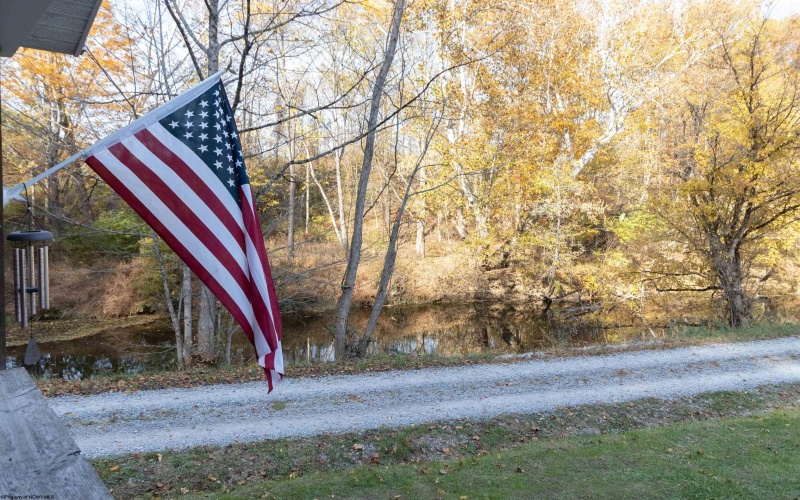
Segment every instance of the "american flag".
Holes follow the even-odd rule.
[[[188,266],[230,312],[255,348],[259,365],[264,368],[270,392],[284,373],[281,347],[282,331],[279,309],[257,212],[231,108],[218,74],[101,141],[87,151],[86,163],[151,227]]]

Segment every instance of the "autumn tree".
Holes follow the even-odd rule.
[[[87,51],[82,57],[76,58],[33,50],[23,50],[17,56],[3,63],[4,109],[4,157],[11,168],[6,183],[25,181],[62,161],[127,121],[129,105],[117,90],[129,86],[130,50],[136,42],[127,30],[120,26],[107,3],[103,3],[87,41]],[[65,220],[76,220],[88,225],[99,214],[93,201],[103,197],[92,188],[98,181],[82,163],[77,163],[61,175],[49,176],[44,182],[29,189],[28,196],[49,214],[48,223],[58,229],[65,228]]]
[[[726,305],[725,317],[732,328],[751,324],[755,287],[771,276],[781,248],[791,243],[781,237],[782,232],[797,221],[800,214],[800,92],[800,47],[797,43],[798,19],[778,21],[763,18],[758,3],[734,7],[709,2],[701,14],[710,24],[716,39],[713,50],[702,64],[685,75],[684,91],[674,102],[667,128],[670,133],[666,151],[669,178],[651,205],[665,225],[664,239],[679,243],[685,254],[672,261],[673,267],[663,269],[661,288],[680,291],[720,290]]]
[[[666,5],[635,1],[553,2],[530,0],[499,10],[467,8],[468,2],[456,3],[466,11],[459,19],[443,16],[442,22],[461,36],[449,36],[443,46],[443,57],[459,61],[489,36],[499,48],[480,63],[462,68],[451,77],[445,90],[455,106],[439,147],[457,180],[462,196],[453,218],[460,235],[478,243],[485,268],[508,267],[513,261],[537,263],[528,269],[543,283],[545,300],[587,287],[591,277],[577,276],[573,265],[577,257],[598,250],[598,240],[611,205],[605,200],[616,198],[619,154],[616,145],[635,130],[626,129],[642,108],[660,94],[682,66],[694,60],[694,48],[704,34],[684,27],[681,12],[671,13]],[[491,29],[476,29],[477,24]]]

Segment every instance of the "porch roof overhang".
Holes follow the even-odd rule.
[[[0,5],[0,57],[11,57],[21,47],[79,56],[83,50],[85,42],[102,0],[1,0]]]

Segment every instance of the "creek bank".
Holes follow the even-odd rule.
[[[350,375],[398,370],[414,370],[487,364],[510,363],[535,359],[539,360],[609,354],[641,350],[661,350],[721,343],[728,343],[796,337],[800,335],[800,324],[762,324],[748,329],[724,330],[685,329],[674,331],[663,338],[626,342],[575,346],[559,343],[531,352],[500,354],[485,351],[449,356],[391,352],[383,352],[358,361],[320,362],[302,362],[286,365],[286,375],[288,379],[318,378],[333,375]],[[194,366],[182,371],[168,370],[147,370],[140,372],[103,372],[87,378],[35,377],[40,390],[47,396],[99,394],[109,392],[132,392],[151,389],[188,388],[205,385],[263,381],[263,373],[252,360],[241,364],[226,366]]]

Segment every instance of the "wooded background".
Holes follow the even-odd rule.
[[[7,186],[33,177],[221,69],[236,117],[284,311],[337,306],[335,329],[337,356],[363,356],[376,322],[353,326],[347,319],[353,301],[378,313],[385,301],[466,300],[485,297],[494,280],[518,293],[495,295],[495,299],[541,301],[544,310],[565,300],[583,307],[622,307],[644,319],[655,295],[710,305],[702,311],[735,327],[761,319],[773,298],[797,293],[797,222],[800,206],[800,16],[770,19],[770,5],[756,1],[578,0],[500,2],[480,0],[337,1],[145,0],[138,4],[103,3],[83,56],[76,59],[26,50],[2,62],[4,159]],[[169,310],[176,333],[179,360],[229,358],[234,325],[206,291],[119,198],[83,164],[78,163],[28,190],[37,220],[58,236],[54,280],[89,279],[107,298],[92,304],[97,314],[128,314],[146,309]],[[23,216],[23,205],[8,205],[9,229]]]

